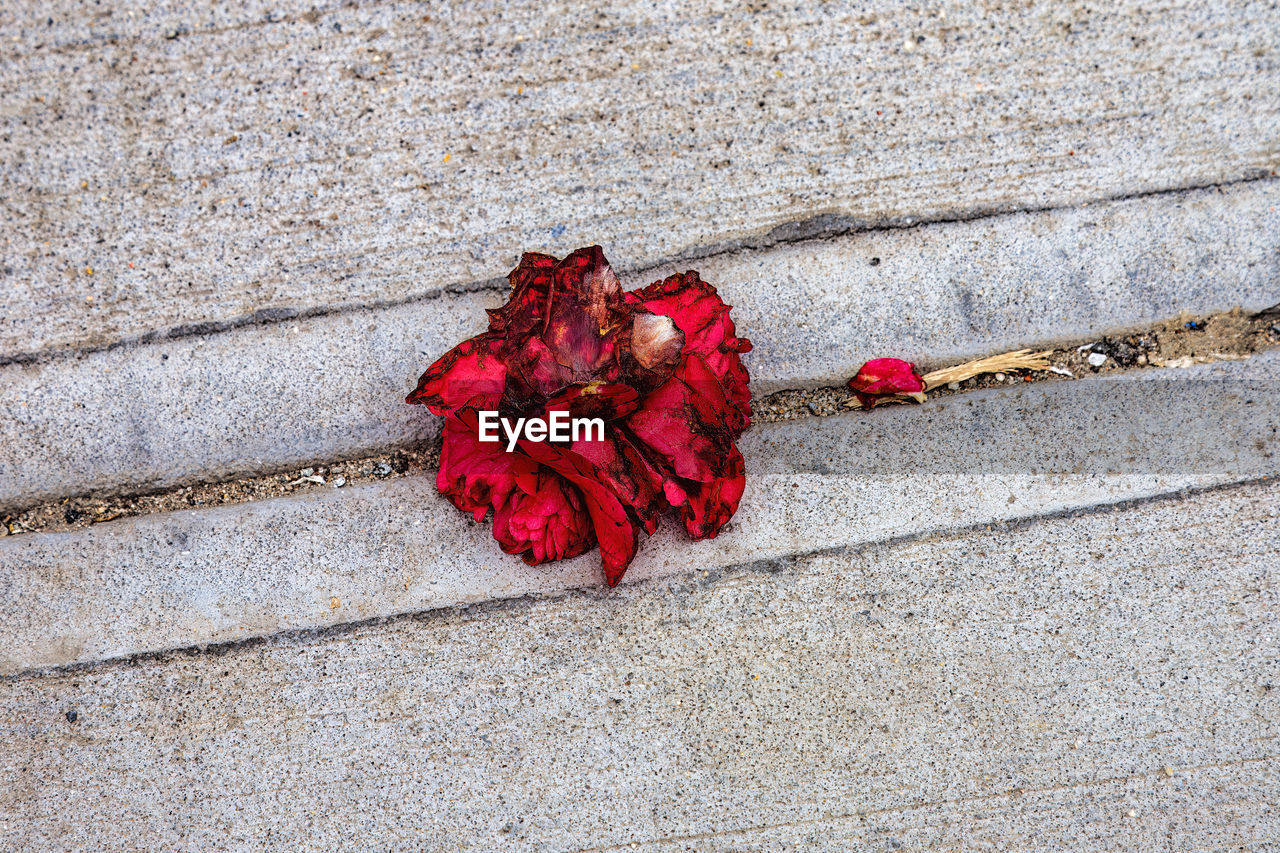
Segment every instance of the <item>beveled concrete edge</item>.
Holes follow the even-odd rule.
[[[1057,204],[1019,204],[979,205],[938,217],[908,215],[870,220],[842,214],[820,213],[805,219],[771,225],[754,234],[695,247],[639,265],[615,265],[615,270],[622,279],[648,282],[648,277],[661,277],[722,256],[761,253],[791,245],[825,241],[870,233],[909,230],[1027,214],[1051,214],[1080,208],[1209,191],[1223,191],[1242,185],[1280,182],[1276,171],[1253,167],[1241,174],[1206,183],[1167,186],[1159,189],[1128,191]],[[103,343],[0,354],[0,366],[42,364],[51,361],[192,338],[204,338],[244,329],[349,314],[362,315],[479,292],[506,293],[509,287],[505,275],[480,279],[456,281],[397,299],[298,307],[285,306],[261,309],[235,318],[180,325],[121,337]]]

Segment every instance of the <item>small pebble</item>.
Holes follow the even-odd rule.
[[[341,476],[337,476],[332,482],[332,484],[335,488],[344,486],[346,483],[345,477]]]
[[[947,386],[949,390],[955,391],[960,389],[960,382],[949,382]]]
[[[1006,379],[1006,374],[1002,373],[996,373],[994,376],[996,382],[1004,382]]]
[[[1131,809],[1127,811],[1127,817],[1132,818],[1136,817],[1136,810],[1132,809]]]
[[[378,462],[373,467],[372,473],[375,477],[382,478],[386,477],[391,474],[392,470],[390,465],[385,462]]]
[[[1106,362],[1107,357],[1104,353],[1093,352],[1088,355],[1087,362],[1094,367],[1101,367]]]
[[[315,472],[314,468],[309,467],[301,470],[300,475],[302,477],[308,477],[312,476]]]

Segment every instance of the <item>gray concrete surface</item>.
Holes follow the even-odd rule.
[[[628,583],[1017,518],[1280,474],[1280,351],[1252,359],[1150,373],[1133,381],[1094,380],[992,390],[900,408],[754,427],[741,441],[750,476],[747,493],[731,525],[715,540],[693,544],[671,527],[642,543]],[[69,533],[29,534],[0,541],[0,674],[319,627],[440,607],[601,585],[598,554],[536,570],[499,551],[486,525],[475,524],[435,494],[433,475],[303,496],[127,519]]]
[[[743,441],[753,476],[740,513],[717,541],[693,544],[667,530],[644,543],[626,585],[603,591],[594,556],[540,571],[524,568],[418,479],[0,541],[0,849],[875,850],[1280,850],[1277,672],[1280,354],[1243,363],[1001,391],[753,430]],[[722,287],[748,337],[756,392],[838,380],[876,354],[941,361],[1145,324],[1177,313],[1279,303],[1280,8],[1262,3],[975,3],[835,5],[474,2],[468,4],[23,0],[0,6],[0,508],[87,491],[135,491],[366,454],[432,434],[432,418],[397,403],[425,364],[481,323],[517,253],[602,243],[630,286],[691,266]]]
[[[1274,236],[1280,233],[1280,181],[1259,181],[1228,188],[1170,194],[1066,210],[867,233],[709,257],[690,264],[719,286],[756,349],[746,356],[756,392],[844,381],[866,358],[893,355],[939,364],[1029,344],[1041,345],[1151,323],[1184,311],[1207,312],[1243,305],[1256,310],[1280,302],[1280,259]],[[447,296],[414,304],[249,328],[32,364],[0,366],[0,509],[91,491],[138,491],[377,453],[434,434],[436,418],[400,402],[421,371],[448,347],[485,326],[484,307],[498,304],[499,292]],[[658,269],[626,283],[640,287],[670,270]]]
[[[1280,163],[1280,79],[1276,39],[1280,11],[1266,3],[1113,3],[1102,11],[1074,3],[945,2],[924,6],[618,2],[608,6],[512,1],[421,7],[390,3],[124,2],[87,6],[75,0],[22,1],[0,9],[0,218],[5,233],[0,357],[103,345],[116,341],[328,307],[394,302],[503,275],[521,251],[602,243],[625,270],[691,252],[856,225],[955,219],[980,212],[1071,205],[1140,193],[1213,184],[1273,172]]]
[[[1272,484],[809,557],[787,563],[691,574],[599,592],[457,609],[300,639],[283,638],[226,650],[0,680],[0,840],[12,850],[244,849],[531,850],[1267,850],[1280,840],[1277,657],[1280,485]]]

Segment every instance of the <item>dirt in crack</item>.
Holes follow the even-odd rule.
[[[73,497],[0,516],[0,536],[72,530],[125,517],[199,507],[209,507],[336,488],[399,477],[436,467],[439,456],[438,440],[434,445],[327,464],[318,464],[264,476],[188,486],[148,494],[125,497]],[[979,389],[1031,382],[1065,381],[1086,376],[1159,367],[1182,367],[1204,362],[1243,359],[1258,351],[1280,347],[1280,308],[1253,315],[1237,310],[1209,317],[1182,316],[1140,333],[1099,339],[1055,349],[1050,359],[1054,370],[1015,372],[982,376],[928,392],[931,398]],[[777,392],[753,401],[753,423],[767,423],[844,413],[850,392],[843,386]],[[921,364],[926,369],[945,365]]]
[[[1186,367],[1198,363],[1244,359],[1257,352],[1280,347],[1280,305],[1256,315],[1236,309],[1222,314],[1200,317],[1185,314],[1140,333],[1099,338],[1054,349],[1049,359],[1054,369],[1043,371],[1014,371],[1007,374],[984,375],[929,391],[930,399],[974,390],[1032,382],[1065,381],[1097,375],[1161,367]],[[816,416],[828,416],[848,411],[849,388],[842,386],[780,391],[753,402],[753,423],[767,423]],[[947,364],[921,363],[924,372]]]
[[[62,532],[130,516],[239,503],[295,494],[343,488],[354,484],[399,478],[425,468],[434,469],[439,459],[439,449],[437,445],[327,464],[318,464],[270,475],[188,486],[149,494],[121,497],[73,497],[36,506],[20,512],[0,516],[0,537],[28,532]]]

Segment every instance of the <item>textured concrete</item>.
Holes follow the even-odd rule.
[[[1186,371],[1155,371],[1143,381],[1054,383],[936,400],[920,408],[897,408],[753,428],[741,441],[751,479],[739,513],[718,539],[694,544],[669,529],[644,542],[627,578],[631,582],[864,543],[1280,474],[1280,352],[1247,361],[1205,365]],[[26,535],[0,540],[0,673],[324,626],[450,605],[600,585],[597,554],[536,570],[499,551],[486,525],[476,525],[434,493],[432,475],[307,496],[127,519],[71,533]]]
[[[621,2],[607,6],[515,1],[444,4],[265,2],[19,1],[0,9],[0,215],[4,231],[0,356],[102,345],[147,335],[333,306],[392,302],[502,275],[525,249],[565,250],[598,241],[627,270],[702,249],[860,225],[953,219],[982,211],[1039,208],[1247,178],[1280,166],[1280,82],[1275,5],[1239,0],[1220,3],[1118,2],[1101,11],[1075,2],[820,5]]]
[[[985,392],[908,408],[756,428],[743,441],[752,479],[739,516],[717,541],[693,544],[667,530],[645,542],[626,585],[603,591],[594,555],[542,571],[526,568],[432,492],[430,477],[0,540],[0,849],[879,850],[1239,850],[1280,848],[1277,571],[1280,567],[1280,353],[1240,364]],[[1148,323],[1176,313],[1279,303],[1280,6],[1262,3],[1068,3],[656,4],[277,2],[17,0],[0,8],[0,509],[84,491],[131,491],[356,456],[432,435],[433,418],[398,403],[424,365],[481,323],[518,251],[601,243],[633,287],[674,268],[698,267],[737,307],[758,392],[841,379],[873,354],[939,361]]]
[[[1280,700],[1276,691],[1280,486],[1273,483],[1139,506],[799,559],[787,565],[689,574],[617,590],[446,611],[324,635],[0,681],[0,844],[11,850],[253,849],[612,850],[1263,850],[1280,841]]]
[[[1254,310],[1280,302],[1279,181],[1260,181],[1224,189],[1171,194],[1067,210],[877,232],[715,256],[690,263],[719,286],[756,349],[747,356],[756,392],[844,380],[866,359],[889,354],[940,363],[1014,347],[1092,335],[1167,318],[1182,310],[1205,313],[1241,304]],[[452,295],[407,305],[276,324],[0,369],[0,509],[88,491],[136,491],[370,454],[435,434],[435,418],[400,402],[423,368],[451,345],[484,327],[483,307],[497,305],[499,292]],[[628,286],[643,286],[665,270],[630,278]]]

